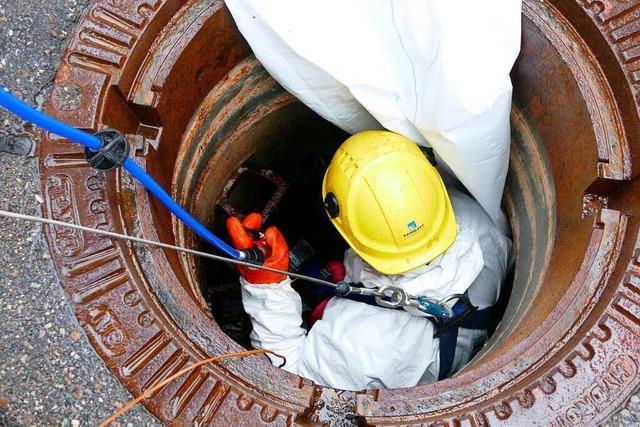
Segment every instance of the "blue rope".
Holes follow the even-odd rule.
[[[190,229],[206,241],[227,255],[235,259],[241,259],[241,253],[213,234],[179,205],[159,184],[130,157],[126,157],[123,167],[167,208]],[[98,151],[101,146],[101,140],[90,134],[65,124],[35,109],[15,97],[5,88],[0,88],[0,105],[19,116],[24,120],[32,123],[55,134],[78,143],[93,151]]]

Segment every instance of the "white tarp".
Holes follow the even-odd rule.
[[[422,145],[431,145],[440,159],[444,161],[501,228],[505,224],[500,205],[508,164],[510,133],[509,116],[512,89],[509,73],[520,48],[521,30],[521,0],[244,0],[225,0],[240,30],[263,65],[280,84],[323,117],[350,133],[383,127],[404,135]]]

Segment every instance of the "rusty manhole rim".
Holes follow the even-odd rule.
[[[603,348],[633,330],[629,323],[636,303],[634,266],[618,259],[633,254],[633,231],[638,224],[627,214],[637,186],[635,181],[617,192],[610,189],[615,180],[631,178],[631,162],[635,154],[627,139],[637,134],[637,116],[629,104],[627,81],[617,75],[628,71],[615,60],[621,46],[613,45],[598,66],[607,69],[607,78],[592,93],[617,91],[610,102],[595,106],[596,111],[618,119],[603,123],[614,136],[611,143],[596,136],[599,154],[605,154],[598,166],[599,177],[592,191],[610,195],[609,207],[596,209],[596,233],[611,237],[609,249],[616,260],[592,291],[609,299],[607,306],[592,307],[575,327],[594,330],[567,337],[581,348],[565,358],[565,346],[526,372],[524,383],[511,385],[517,393],[505,392],[488,400],[480,399],[458,409],[450,407],[429,414],[424,401],[413,406],[422,414],[407,415],[402,390],[362,393],[357,409],[370,422],[402,422],[451,417],[479,422],[513,419],[513,415],[526,416],[528,408],[538,408],[537,400],[553,399],[556,391],[568,381],[595,379],[579,368],[600,354],[594,348]],[[231,350],[232,343],[209,342],[205,334],[197,345],[176,327],[175,309],[166,304],[172,299],[158,287],[143,264],[159,254],[132,250],[124,245],[109,245],[100,239],[55,230],[47,232],[52,254],[69,297],[76,305],[76,313],[96,349],[132,392],[137,393],[176,366],[182,366],[194,357],[204,357],[203,347],[219,353]],[[124,72],[132,64],[139,64],[156,34],[173,17],[173,30],[164,30],[160,39],[188,49],[193,32],[214,23],[229,25],[228,14],[217,1],[190,2],[176,15],[179,5],[130,0],[115,9],[109,1],[95,3],[75,35],[56,80],[56,87],[76,85],[82,92],[81,109],[72,112],[56,106],[55,95],[47,111],[82,128],[97,129],[106,124],[101,117],[117,120],[121,127],[131,126],[131,113],[144,119],[144,125],[127,130],[157,142],[168,136],[160,132],[152,106],[167,88],[153,85],[170,75],[173,69],[169,60],[143,65],[155,72],[148,82]],[[166,240],[168,231],[156,231],[146,193],[132,188],[126,177],[100,176],[83,167],[79,152],[45,134],[41,154],[42,183],[47,202],[45,215],[90,225],[110,227]],[[260,419],[267,423],[283,416],[291,422],[297,413],[305,413],[318,390],[308,382],[275,369],[262,360],[254,365],[263,367],[270,378],[257,390],[237,379],[248,373],[245,363],[231,363],[227,369],[197,370],[184,383],[165,388],[146,404],[163,421],[200,417],[205,421],[210,413],[221,417],[238,410],[249,418],[260,407]],[[550,37],[556,37],[567,16],[593,19],[590,25],[608,35],[605,24],[619,16],[628,19],[626,9],[592,7],[584,10],[577,5],[544,6],[526,1],[525,13],[532,21],[550,15],[556,18]],[[607,407],[616,406],[636,385],[637,362],[631,355],[607,361],[609,367],[630,374],[623,393],[609,402]],[[431,391],[453,402],[452,387],[478,379],[483,374],[472,369],[458,377],[427,387]],[[229,62],[247,55],[242,41],[231,46],[228,53],[218,55]],[[558,312],[535,330],[543,341],[549,334],[542,335],[542,328],[562,321]],[[185,279],[161,264],[155,263],[160,275],[171,276],[179,283]],[[124,328],[131,318],[143,331],[137,341],[132,338],[135,332]],[[591,48],[578,37],[574,51]],[[630,349],[638,346],[637,337],[622,342]],[[238,398],[230,410],[225,402],[234,395]],[[144,139],[139,136],[140,154],[147,150]],[[587,68],[582,85],[593,82]],[[206,79],[208,70],[198,70],[196,75]],[[210,393],[199,389],[213,382]],[[135,350],[130,348],[134,342],[145,344]],[[562,301],[569,303],[574,295],[567,294]],[[166,356],[164,363],[155,360],[156,355]],[[156,363],[162,368],[149,376]],[[202,310],[193,300],[192,310]],[[179,27],[186,17],[190,25]],[[158,42],[151,49],[166,47]],[[590,26],[580,22],[580,31]],[[274,383],[285,389],[272,390]],[[204,394],[200,402],[194,402],[199,394]],[[613,318],[618,329],[609,326]],[[126,98],[134,111],[127,110]],[[596,46],[601,39],[589,40]],[[570,289],[580,291],[578,283]],[[129,90],[133,81],[138,87]],[[561,28],[570,33],[578,30]],[[70,202],[62,207],[63,198]],[[145,157],[137,158],[145,165]]]

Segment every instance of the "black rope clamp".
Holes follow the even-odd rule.
[[[258,248],[251,248],[249,249],[245,249],[240,251],[244,256],[240,259],[245,262],[257,265],[263,265],[265,261],[265,253]]]
[[[98,151],[93,151],[87,148],[85,152],[87,162],[94,168],[101,171],[108,171],[122,166],[129,154],[129,144],[125,136],[117,130],[111,129],[106,129],[93,134],[101,140],[101,145]]]
[[[342,281],[341,281],[336,284],[335,294],[340,297],[345,297],[351,293],[351,286],[348,282]]]

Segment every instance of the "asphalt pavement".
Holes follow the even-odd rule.
[[[66,426],[96,425],[132,398],[112,375],[92,348],[74,316],[58,281],[39,224],[0,220],[0,425],[33,426],[53,425]],[[0,0],[0,86],[5,86],[32,105],[41,106],[47,95],[70,33],[85,12],[89,1],[57,0]],[[14,211],[40,215],[37,161],[33,155],[36,141],[34,129],[0,110],[0,207]],[[157,421],[140,406],[119,419],[120,426],[157,425]]]

